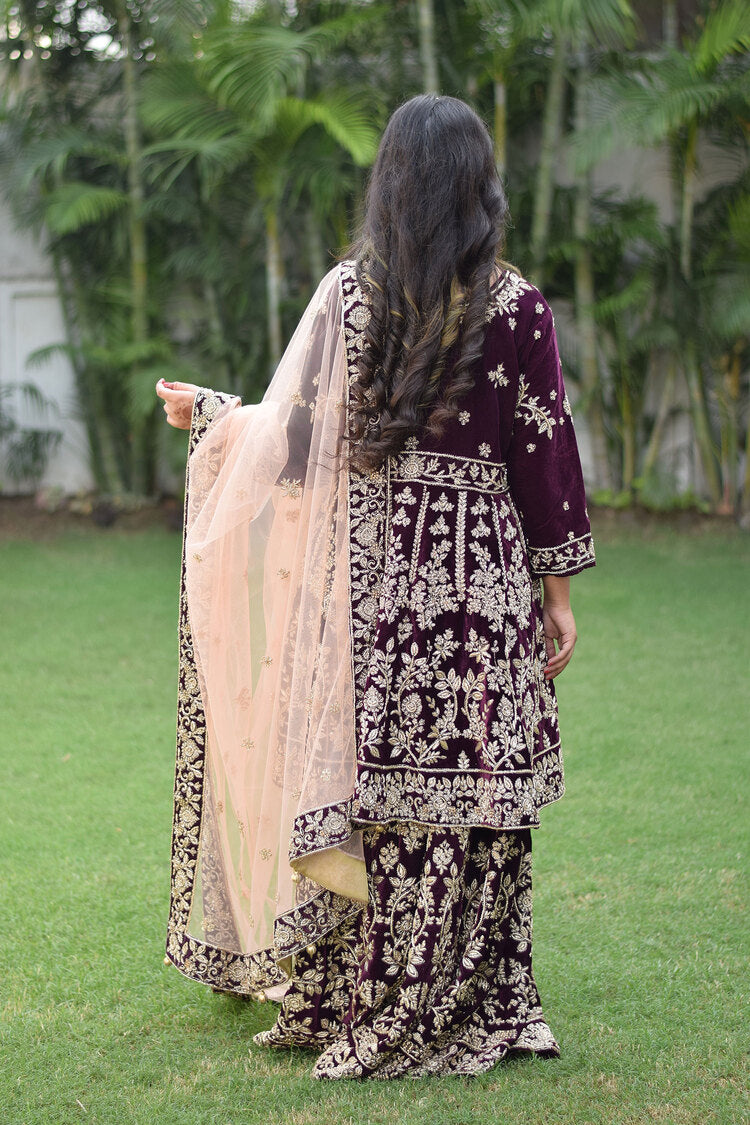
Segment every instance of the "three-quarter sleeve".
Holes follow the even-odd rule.
[[[595,564],[595,560],[579,454],[574,431],[570,405],[565,392],[552,312],[540,294],[535,291],[532,310],[519,352],[519,381],[511,441],[507,459],[510,490],[518,507],[526,540],[531,571],[536,575],[571,575]]]

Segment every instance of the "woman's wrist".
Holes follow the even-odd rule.
[[[544,575],[542,581],[544,594],[543,601],[544,606],[565,609],[570,609],[570,576]]]

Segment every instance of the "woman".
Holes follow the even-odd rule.
[[[499,259],[507,209],[486,128],[464,102],[426,94],[402,105],[387,126],[372,176],[362,238],[320,285],[260,405],[241,408],[238,399],[180,384],[157,386],[170,424],[191,429],[181,612],[181,660],[172,892],[167,957],[187,975],[232,992],[283,998],[275,1024],[256,1043],[314,1047],[316,1078],[478,1073],[512,1051],[560,1053],[542,1012],[531,966],[531,834],[540,808],[563,795],[563,779],[553,679],[569,662],[577,636],[568,598],[569,576],[594,563],[581,471],[549,308],[539,292]]]

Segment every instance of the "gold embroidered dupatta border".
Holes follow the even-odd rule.
[[[208,721],[201,688],[201,666],[193,634],[188,603],[189,569],[200,556],[187,557],[190,471],[186,475],[185,526],[181,571],[179,629],[179,684],[170,907],[167,931],[167,957],[184,975],[222,990],[245,994],[286,982],[291,956],[360,910],[367,893],[363,866],[351,844],[353,829],[349,815],[352,798],[312,808],[302,806],[296,819],[286,861],[296,885],[296,905],[275,915],[272,946],[240,953],[236,908],[237,896],[225,865],[236,863],[216,827],[216,809],[223,811],[219,798],[212,791],[211,773],[208,768]],[[220,414],[225,414],[232,397],[202,390],[196,397],[189,443],[189,460]],[[276,388],[278,406],[279,380],[292,405],[302,400],[284,359],[268,392]],[[202,923],[206,938],[190,932],[198,886],[201,897],[198,926]],[[304,352],[292,342],[286,356],[306,367]],[[321,286],[335,277],[336,300],[341,301],[339,270],[335,270]],[[323,615],[327,603],[328,591],[322,602]]]

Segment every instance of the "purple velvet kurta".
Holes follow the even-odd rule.
[[[432,824],[513,828],[538,826],[538,809],[563,795],[563,773],[554,689],[542,675],[546,659],[541,618],[541,574],[573,574],[594,563],[584,487],[568,401],[564,391],[551,311],[537,289],[507,270],[492,291],[482,365],[473,388],[440,439],[415,438],[377,474],[352,474],[350,489],[350,558],[356,711],[358,718],[358,768],[352,815],[359,822],[413,821]],[[369,313],[352,265],[343,265],[344,322],[350,375],[354,379]]]

